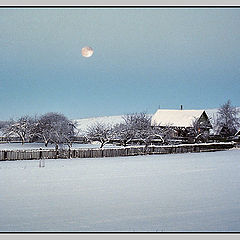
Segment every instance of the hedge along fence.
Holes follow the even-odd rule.
[[[128,156],[132,156],[150,154],[164,154],[179,153],[196,152],[211,151],[226,150],[235,147],[235,143],[219,143],[197,144],[183,144],[179,145],[157,146],[148,146],[147,148],[143,146],[136,146],[121,148],[92,149],[75,149],[69,150],[65,149],[55,150],[3,150],[0,151],[0,161],[9,160],[22,160],[45,159],[54,159],[61,158],[59,159],[74,158],[94,158],[109,157]]]

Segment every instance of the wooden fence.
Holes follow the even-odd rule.
[[[164,154],[179,153],[196,152],[211,151],[226,150],[234,147],[236,143],[212,143],[210,144],[186,144],[166,146],[150,146],[146,148],[143,146],[130,147],[120,148],[92,149],[75,149],[69,150],[65,149],[55,150],[3,150],[0,151],[0,161],[13,160],[22,160],[45,159],[54,159],[61,158],[59,159],[74,158],[96,158],[107,157],[130,156],[150,154]]]

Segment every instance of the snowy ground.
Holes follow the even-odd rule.
[[[240,230],[240,151],[236,149],[227,151],[199,153],[107,158],[96,159],[46,160],[46,168],[39,168],[37,160],[25,161],[6,161],[0,162],[0,232],[17,231],[23,232],[40,231],[54,232],[74,231],[81,232],[108,231],[136,231],[164,232],[179,231],[221,231],[228,232]]]

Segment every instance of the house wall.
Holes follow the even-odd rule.
[[[205,114],[205,110],[202,115],[200,117],[198,121],[199,125],[202,126],[202,127],[207,129],[208,127],[208,129],[212,128],[212,126],[208,117],[206,113]]]

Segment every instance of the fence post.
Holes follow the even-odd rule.
[[[39,159],[43,158],[42,157],[42,148],[40,148],[39,155]]]
[[[6,160],[7,160],[7,151],[2,152],[4,153],[4,155],[3,159]]]

